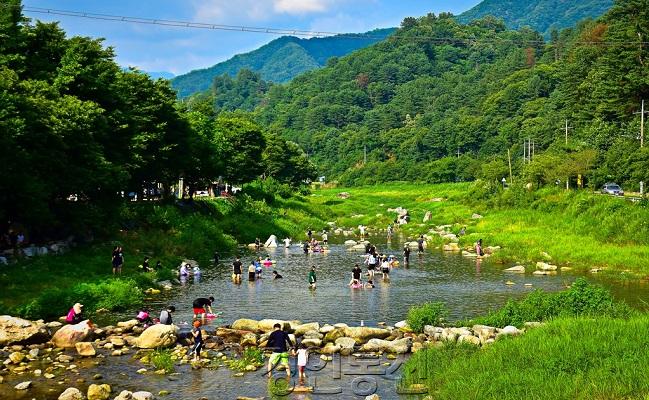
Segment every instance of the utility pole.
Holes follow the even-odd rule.
[[[637,112],[633,114],[640,114],[641,118],[640,133],[640,147],[643,148],[644,142],[644,132],[645,114],[649,112],[649,111],[645,111],[645,103],[644,98],[641,102],[641,110],[639,113]],[[640,193],[642,197],[644,194],[644,183],[642,180],[640,183]]]
[[[513,185],[513,177],[512,170],[511,153],[509,148],[508,150],[508,157],[509,165],[510,181],[510,185]]]
[[[565,121],[565,143],[567,146],[568,142],[568,133],[569,129],[570,129],[574,128],[568,125],[569,122],[567,118]]]

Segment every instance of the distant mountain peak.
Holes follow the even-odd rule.
[[[179,97],[186,97],[192,94],[207,90],[215,77],[225,74],[234,76],[242,69],[247,69],[259,73],[264,80],[279,83],[287,82],[302,73],[324,66],[329,58],[343,56],[382,40],[394,32],[395,28],[373,30],[360,35],[348,34],[343,34],[330,37],[300,38],[293,36],[282,36],[250,52],[236,55],[226,61],[217,64],[211,67],[192,71],[186,74],[175,77],[172,81],[172,87],[176,89]]]

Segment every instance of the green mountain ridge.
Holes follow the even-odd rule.
[[[333,61],[325,68],[305,73],[286,85],[273,85],[256,112],[258,120],[270,130],[300,144],[320,167],[321,173],[344,184],[370,184],[388,181],[417,181],[440,182],[473,180],[479,178],[498,182],[509,174],[507,154],[512,154],[513,172],[537,183],[562,182],[569,176],[577,183],[577,176],[589,174],[589,181],[596,186],[610,179],[637,189],[639,180],[649,181],[649,168],[636,168],[649,160],[649,151],[638,147],[639,117],[633,113],[639,110],[641,98],[649,98],[649,48],[623,45],[649,36],[648,0],[618,0],[613,8],[597,21],[587,20],[554,36],[551,42],[545,44],[541,34],[530,29],[508,30],[501,19],[486,17],[463,26],[450,14],[405,19],[400,30],[386,40]],[[534,163],[522,162],[523,146],[530,139],[535,142]],[[567,118],[570,122],[570,141],[564,145],[563,128]],[[427,41],[425,37],[443,37],[451,39],[446,43]]]
[[[247,53],[236,55],[230,59],[205,69],[195,70],[183,75],[176,76],[171,82],[173,87],[181,98],[209,89],[215,77],[225,74],[235,77],[241,69],[247,69],[260,74],[262,79],[272,82],[281,83],[287,82],[302,73],[324,66],[329,58],[343,56],[361,48],[366,47],[383,39],[394,32],[394,28],[374,30],[357,36],[353,35],[340,35],[322,38],[303,39],[292,36],[284,36],[274,40],[256,50]]]
[[[553,28],[558,30],[575,26],[577,22],[587,18],[595,18],[604,14],[613,4],[613,0],[484,0],[476,6],[458,16],[458,22],[467,23],[485,16],[490,15],[503,19],[508,28],[517,29],[528,26],[542,33],[548,39]]]

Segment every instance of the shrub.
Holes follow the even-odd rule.
[[[502,327],[509,325],[522,326],[525,322],[536,321],[544,321],[556,317],[599,316],[605,316],[615,318],[628,318],[634,313],[629,306],[622,302],[615,302],[611,294],[605,289],[589,283],[583,278],[578,278],[568,290],[557,293],[546,293],[540,290],[536,290],[521,300],[517,301],[510,300],[501,308],[490,313],[486,317],[477,318],[474,322],[491,326]]]
[[[425,325],[432,325],[439,326],[447,318],[448,314],[444,304],[440,302],[430,302],[419,306],[411,307],[408,312],[407,317],[407,322],[411,329],[412,329],[416,332],[422,332]]]
[[[151,365],[153,365],[156,370],[164,370],[166,374],[174,372],[174,362],[172,356],[171,350],[167,349],[157,349],[151,353],[150,358]]]

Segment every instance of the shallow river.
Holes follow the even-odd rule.
[[[375,289],[353,290],[347,286],[353,265],[362,262],[363,252],[354,252],[339,244],[333,244],[329,253],[305,255],[299,246],[255,253],[243,248],[244,280],[240,285],[231,281],[231,259],[223,259],[220,266],[202,266],[201,277],[191,277],[181,286],[150,299],[148,303],[154,315],[166,304],[175,304],[174,322],[179,323],[192,320],[191,302],[194,298],[212,296],[216,299],[214,309],[223,314],[219,324],[230,323],[239,318],[299,320],[306,322],[361,324],[375,326],[380,322],[392,324],[404,319],[409,307],[429,301],[440,301],[446,304],[452,319],[469,318],[501,306],[510,298],[520,298],[535,288],[551,291],[561,290],[579,275],[560,273],[554,276],[533,276],[530,271],[523,275],[502,272],[508,266],[466,258],[461,255],[432,250],[420,256],[413,252],[409,266],[402,264],[391,272],[389,281],[383,281],[377,273]],[[187,365],[176,368],[181,374],[169,376],[139,375],[134,372],[144,366],[128,357],[108,357],[96,364],[92,361],[81,361],[76,364],[88,366],[78,373],[67,372],[63,383],[27,376],[7,376],[0,388],[0,398],[22,399],[55,398],[67,387],[75,386],[85,391],[95,373],[101,373],[105,378],[101,381],[113,385],[113,396],[121,390],[147,390],[155,394],[162,389],[171,391],[167,399],[233,399],[238,396],[269,397],[266,380],[257,372],[238,378],[225,368],[215,370],[191,370]],[[283,398],[298,399],[362,399],[361,390],[376,391],[385,399],[398,398],[394,377],[399,375],[399,369],[392,375],[383,364],[387,359],[352,362],[351,357],[329,363],[323,370],[311,372],[309,384],[321,391],[336,389],[336,394],[291,395]],[[623,285],[600,281],[617,296],[641,308],[647,299],[645,287],[639,283]],[[277,263],[271,268],[264,268],[263,279],[253,282],[247,282],[247,267],[253,257],[268,255]],[[385,239],[370,238],[377,246],[379,252],[401,256],[402,242],[385,243]],[[317,268],[317,290],[308,290],[307,275],[312,264]],[[13,390],[14,384],[28,379],[33,380],[34,388],[24,393]],[[271,270],[277,270],[284,279],[272,280]],[[358,371],[374,371],[360,381]],[[122,319],[131,318],[133,314],[118,316]],[[85,383],[77,383],[77,379],[84,379]],[[510,280],[515,285],[505,285]],[[395,361],[389,361],[395,369]]]

